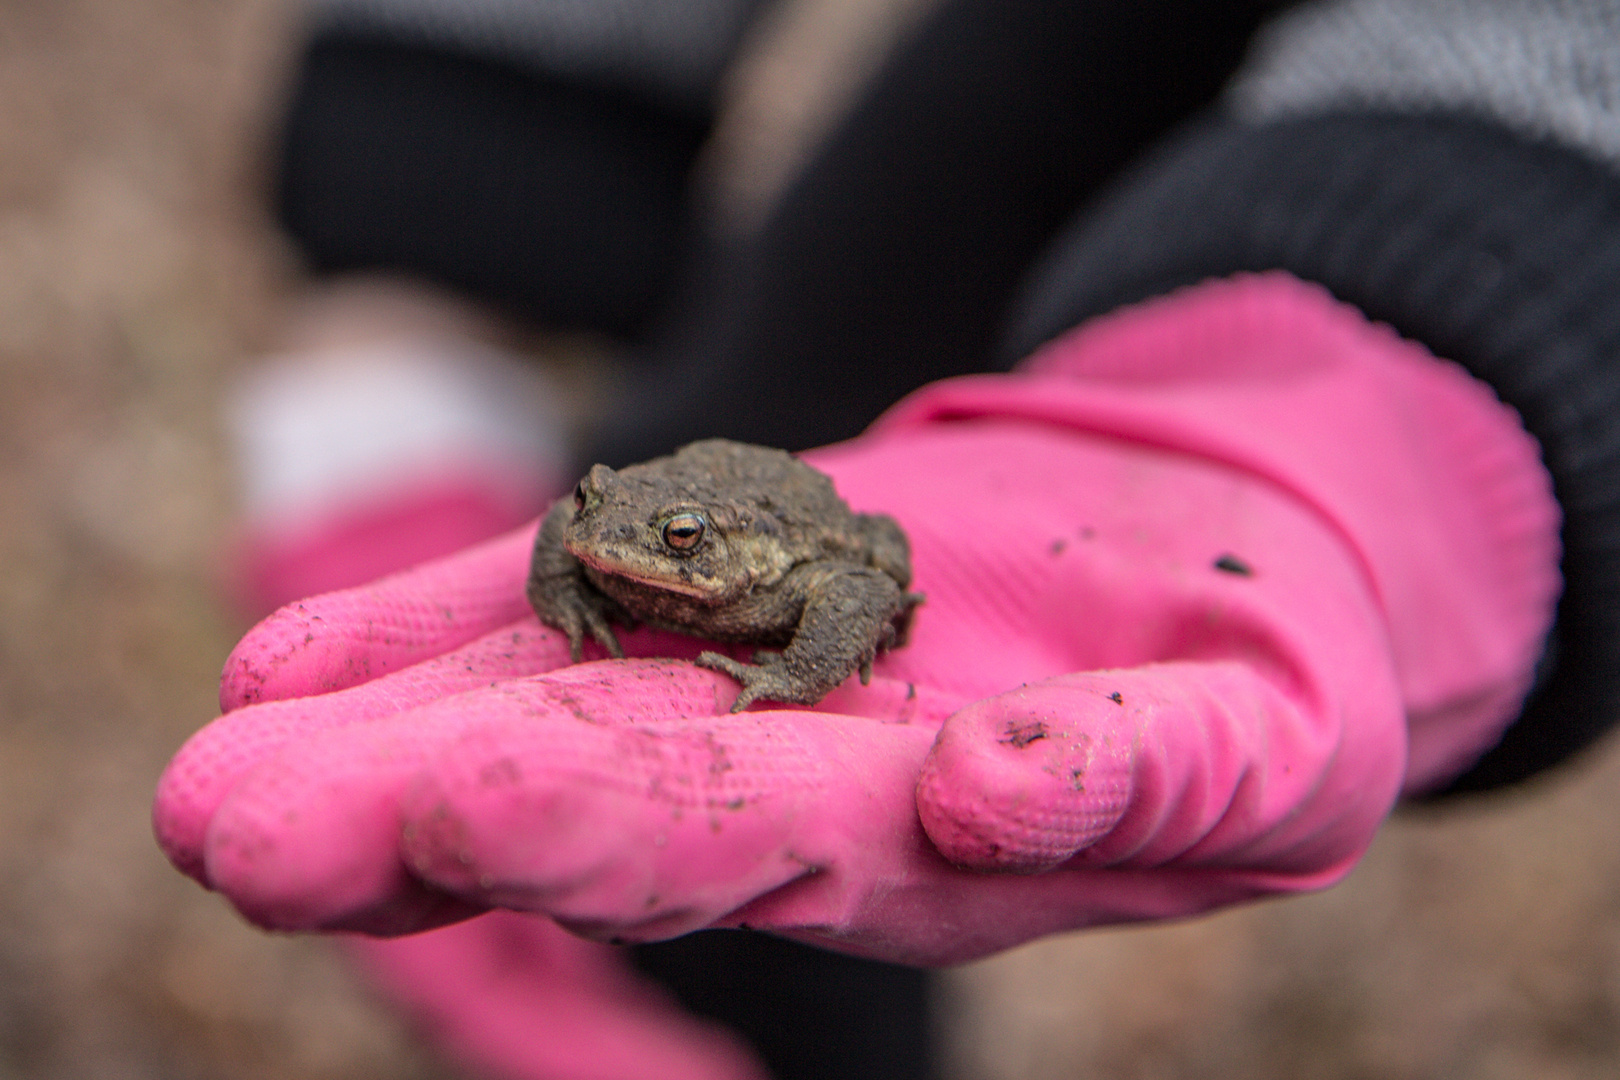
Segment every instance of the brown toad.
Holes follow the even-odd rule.
[[[783,451],[717,439],[691,443],[673,454],[617,471],[598,464],[546,515],[536,542],[526,593],[541,620],[567,634],[577,663],[586,631],[617,658],[624,655],[610,623],[642,623],[710,639],[780,648],[756,653],[751,665],[705,650],[697,664],[729,674],[744,685],[732,712],[758,699],[814,705],[856,669],[867,683],[876,652],[903,644],[920,594],[907,592],[911,577],[909,542],[896,521],[882,514],[854,514],[837,494],[829,478]]]

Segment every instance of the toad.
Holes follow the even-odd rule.
[[[911,578],[909,541],[897,522],[887,515],[853,513],[828,477],[781,450],[713,438],[689,444],[673,454],[616,471],[599,463],[547,513],[537,537],[526,593],[541,621],[568,634],[573,661],[579,662],[586,632],[617,658],[625,655],[611,625],[644,624],[718,641],[766,646],[748,664],[710,650],[699,654],[698,665],[729,674],[744,687],[730,711],[738,712],[757,699],[814,705],[857,669],[866,684],[877,652],[903,645],[921,594],[908,591]]]

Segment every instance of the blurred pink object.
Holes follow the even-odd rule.
[[[534,366],[470,341],[424,339],[318,349],[265,358],[236,389],[227,418],[241,489],[243,519],[227,557],[226,586],[239,609],[258,617],[296,599],[359,584],[498,535],[537,515],[565,485],[560,420],[549,402],[554,393]]]
[[[225,668],[221,718],[182,748],[161,781],[153,820],[173,862],[265,927],[410,933],[496,906],[543,914],[596,939],[654,940],[709,926],[750,926],[870,956],[918,964],[957,963],[1063,929],[1185,916],[1257,897],[1325,887],[1353,867],[1399,793],[1441,784],[1497,738],[1528,686],[1557,593],[1557,510],[1532,440],[1481,384],[1296,280],[1274,275],[1209,284],[1087,325],[1045,349],[1021,374],[954,379],[913,394],[863,438],[809,455],[855,507],[892,513],[912,536],[917,587],[928,594],[909,646],[884,656],[869,688],[849,682],[815,708],[726,713],[736,684],[675,658],[568,663],[566,642],[521,613],[530,529],[383,582],[284,609],[247,636]],[[623,636],[631,656],[691,657],[698,643],[642,630]]]
[[[461,482],[447,478],[414,492],[368,501],[359,499],[340,513],[295,532],[243,531],[227,556],[227,589],[240,611],[261,615],[300,598],[345,588],[457,551],[511,529],[533,516],[536,510],[490,491],[471,475]]]
[[[685,1014],[658,989],[629,970],[614,947],[579,940],[545,919],[506,912],[493,912],[437,931],[394,940],[350,938],[349,949],[363,971],[435,1043],[446,1048],[458,1064],[491,1080],[648,1080],[767,1080],[767,1074],[738,1040],[718,1025]]]

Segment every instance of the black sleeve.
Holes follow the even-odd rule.
[[[736,249],[697,259],[676,321],[665,327],[653,352],[654,372],[588,456],[612,463],[641,460],[694,437],[715,434],[798,449],[851,436],[904,393],[932,379],[990,368],[997,336],[1028,265],[1079,205],[1146,146],[1212,99],[1237,65],[1251,34],[1274,3],[1211,3],[1205,0],[948,0],[897,48],[859,103],[790,188],[758,234]]]
[[[632,336],[642,331],[669,287],[685,226],[687,173],[709,129],[710,117],[609,88],[580,86],[496,60],[431,46],[335,31],[311,39],[296,76],[279,145],[277,208],[284,227],[315,271],[390,270],[408,272],[544,324]]]
[[[275,158],[276,207],[282,224],[314,271],[395,270],[418,276],[548,326],[636,338],[666,298],[688,229],[687,176],[712,123],[716,84],[757,0],[710,0],[587,8],[550,5],[410,5],[381,0],[329,0],[311,22],[305,49],[293,73]],[[689,29],[661,43],[654,31],[684,15]]]

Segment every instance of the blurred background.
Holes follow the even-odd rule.
[[[234,510],[219,421],[222,396],[246,360],[262,349],[300,274],[266,211],[266,143],[298,37],[298,8],[288,0],[3,0],[0,4],[0,1078],[425,1078],[451,1075],[424,1044],[367,994],[320,941],[263,935],[168,866],[149,837],[148,798],[168,754],[215,713],[216,673],[243,624],[220,597],[218,567]],[[950,974],[944,1005],[953,1078],[1591,1078],[1620,1076],[1620,749],[1612,740],[1572,766],[1507,795],[1399,814],[1348,883],[1319,896],[1258,906],[1183,926],[1077,935],[1044,942]],[[739,223],[752,219],[923,0],[789,0],[752,37],[708,158],[717,202]]]

